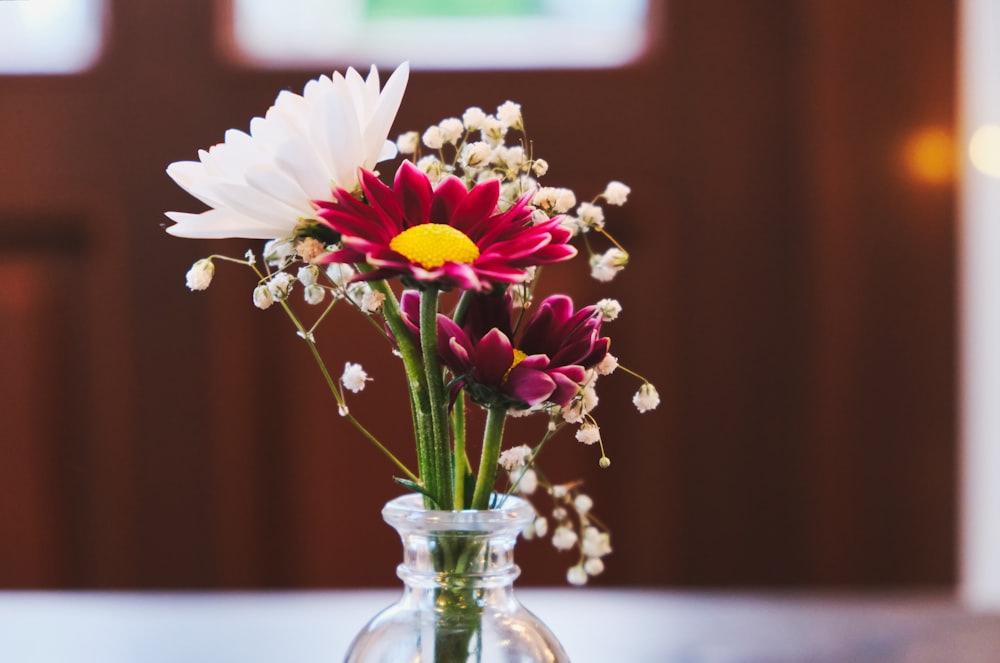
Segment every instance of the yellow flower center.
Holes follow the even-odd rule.
[[[512,370],[522,361],[527,357],[526,353],[516,348],[513,348],[513,352],[514,356],[513,361],[509,368],[507,370],[503,378],[503,382],[505,383]]]
[[[426,223],[408,228],[392,239],[389,244],[390,248],[408,259],[426,269],[432,269],[442,266],[446,261],[464,264],[471,264],[479,257],[480,251],[474,242],[460,230],[446,224]]]

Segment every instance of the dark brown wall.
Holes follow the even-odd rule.
[[[953,0],[920,0],[901,6],[857,0],[676,0],[654,4],[655,47],[643,61],[619,71],[414,73],[396,128],[420,128],[472,105],[489,108],[509,98],[522,102],[536,151],[553,165],[547,180],[589,194],[614,177],[633,187],[632,200],[609,220],[634,259],[612,289],[562,271],[547,286],[568,289],[580,302],[617,294],[626,311],[610,328],[618,356],[656,381],[665,400],[659,411],[639,417],[628,403],[635,385],[622,378],[605,380],[598,413],[613,467],[598,471],[595,456],[567,435],[549,457],[547,471],[559,480],[583,477],[614,534],[615,553],[601,582],[634,585],[942,585],[955,579],[954,183],[922,184],[901,167],[900,147],[917,128],[954,126],[955,9]],[[0,77],[0,418],[0,587],[198,587],[351,586],[393,583],[399,543],[377,517],[381,502],[396,493],[389,466],[333,414],[318,375],[280,314],[250,307],[248,274],[221,266],[208,293],[188,294],[182,276],[192,261],[213,251],[242,255],[246,243],[180,241],[163,233],[163,210],[197,208],[162,172],[170,161],[189,158],[265,109],[280,88],[297,90],[319,71],[265,72],[234,68],[216,54],[213,4],[195,0],[112,3],[109,49],[96,70],[72,77]],[[353,409],[408,454],[406,418],[401,384],[392,359],[373,355],[364,361],[376,380]],[[361,323],[344,319],[321,340],[331,363],[371,355]],[[541,543],[520,546],[526,582],[558,582],[569,561]]]

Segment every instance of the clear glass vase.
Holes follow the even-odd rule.
[[[345,658],[345,663],[556,663],[570,660],[550,630],[519,603],[513,592],[513,581],[521,572],[512,559],[517,536],[534,517],[532,506],[518,497],[501,498],[500,508],[483,511],[436,511],[424,509],[422,496],[414,494],[390,500],[382,511],[384,519],[399,532],[403,545],[403,561],[396,570],[404,585],[403,597],[372,619],[356,637]]]

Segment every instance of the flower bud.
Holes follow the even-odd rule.
[[[636,393],[633,397],[633,404],[641,414],[654,409],[660,404],[660,397],[654,385],[646,381]]]
[[[438,125],[443,140],[447,143],[456,144],[464,133],[465,128],[461,120],[457,118],[448,118],[441,121]]]
[[[605,190],[601,195],[609,204],[619,206],[624,205],[631,191],[630,187],[618,181],[611,181],[607,186]]]
[[[443,145],[445,141],[442,131],[438,126],[432,126],[427,129],[422,136],[422,142],[429,148],[435,150],[440,149]]]
[[[253,294],[253,302],[256,307],[263,310],[267,309],[273,304],[274,300],[272,293],[266,284],[261,284],[254,289]]]
[[[588,577],[587,573],[582,565],[576,565],[567,570],[567,581],[571,584],[577,586],[582,586],[587,584]]]
[[[400,135],[399,135],[396,142],[399,153],[403,155],[410,155],[415,153],[419,147],[420,137],[419,133],[415,131],[409,131]]]
[[[281,301],[287,299],[292,289],[295,279],[289,274],[285,272],[278,272],[273,275],[267,285],[274,299]]]
[[[186,284],[189,289],[193,291],[197,291],[204,290],[208,288],[214,275],[214,264],[211,259],[204,258],[195,262],[186,274]]]
[[[511,101],[506,101],[497,108],[496,117],[503,127],[518,130],[523,129],[523,119],[520,105]]]
[[[325,299],[326,289],[319,285],[315,284],[309,284],[304,290],[303,296],[306,302],[311,305],[318,305]]]
[[[469,107],[463,114],[462,119],[465,130],[474,131],[481,128],[486,119],[486,114],[480,107]]]
[[[314,265],[307,265],[299,268],[297,272],[297,280],[305,286],[310,286],[316,283],[319,273],[319,268]]]

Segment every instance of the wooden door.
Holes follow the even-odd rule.
[[[510,98],[522,103],[536,148],[552,165],[548,181],[591,193],[615,177],[633,187],[631,202],[612,220],[633,264],[614,285],[625,312],[612,328],[616,353],[656,382],[665,401],[658,411],[640,417],[629,404],[634,383],[608,380],[598,413],[613,466],[606,471],[568,435],[547,470],[561,479],[584,478],[599,510],[613,527],[615,552],[600,583],[634,585],[921,585],[953,582],[955,518],[954,182],[919,180],[901,161],[902,148],[920,127],[951,129],[954,121],[954,1],[920,0],[900,8],[857,0],[676,0],[654,3],[649,23],[655,41],[642,61],[614,71],[414,72],[396,127],[419,129],[473,105],[489,108]],[[296,90],[321,71],[266,71],[237,67],[221,56],[216,31],[226,12],[199,0],[164,3],[111,1],[106,54],[94,70],[75,76],[0,77],[0,391],[0,585],[7,587],[285,587],[393,584],[399,545],[377,514],[383,500],[398,492],[382,459],[338,421],[307,355],[278,313],[253,309],[247,273],[221,267],[209,292],[191,294],[182,275],[195,259],[214,252],[242,255],[246,243],[177,240],[163,233],[163,210],[197,208],[162,172],[264,111],[280,88]],[[376,422],[383,437],[409,448],[405,411],[388,419],[403,393],[390,357],[370,359],[380,393],[359,400],[356,411]],[[571,560],[536,542],[519,550],[528,582],[558,582]],[[606,287],[565,275],[550,283],[584,302],[608,295]],[[364,335],[357,322],[343,321],[343,334]],[[331,338],[331,357],[345,349]]]

